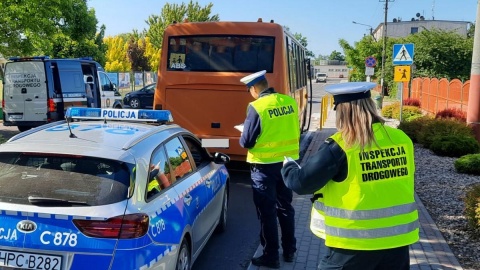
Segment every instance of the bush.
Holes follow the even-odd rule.
[[[466,122],[466,112],[456,108],[448,108],[438,112],[437,113],[435,117],[436,118],[449,119],[453,119],[451,118],[458,120],[462,122]]]
[[[472,186],[471,186],[467,192],[464,200],[465,204],[465,215],[467,219],[468,223],[468,224],[475,232],[480,233],[480,184],[476,184]]]
[[[436,154],[440,156],[456,157],[460,157],[469,154],[479,153],[480,147],[476,139],[472,137],[467,137],[459,135],[444,135],[442,136],[435,136],[429,148]]]
[[[403,106],[402,111],[402,121],[410,121],[412,120],[423,116],[423,112],[422,111],[419,107],[413,106]],[[382,110],[382,116],[386,118],[400,119],[400,104],[401,103],[397,102],[383,107]]]
[[[419,117],[410,121],[403,121],[399,123],[398,128],[406,133],[414,143],[418,143],[418,134],[422,131],[424,127],[424,126],[432,119],[427,116],[419,116]]]
[[[480,175],[480,154],[470,154],[461,157],[455,161],[454,165],[457,172],[460,173],[476,175]]]
[[[436,119],[432,119],[427,121],[421,130],[417,133],[417,141],[425,147],[430,149],[430,146],[434,139],[439,136],[455,135],[459,135],[461,137],[474,137],[473,130],[464,123],[456,120],[450,119],[443,119],[440,118]]]
[[[419,107],[411,106],[403,106],[402,111],[402,121],[410,121],[411,118],[417,118],[423,116],[423,112],[422,111]],[[400,107],[396,108],[394,108],[392,112],[392,118],[399,119],[400,119]]]
[[[403,105],[408,106],[422,107],[421,106],[421,104],[419,100],[414,98],[408,98],[403,100]]]
[[[399,111],[400,104],[398,102],[396,103],[392,103],[394,104],[387,105],[382,108],[382,116],[386,118],[393,118],[393,111],[395,110]]]

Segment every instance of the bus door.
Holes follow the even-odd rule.
[[[93,95],[98,94],[101,98],[101,107],[104,108],[110,108],[114,106],[115,101],[116,97],[115,94],[115,90],[107,74],[104,72],[99,71],[98,74],[100,88],[99,86],[99,91]]]
[[[21,62],[11,62],[6,64],[5,73],[4,96],[4,110],[6,121],[16,122],[37,121],[46,121],[47,103],[47,90],[45,70],[43,61],[25,61]]]

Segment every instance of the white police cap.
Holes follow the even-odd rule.
[[[250,87],[251,86],[265,78],[266,70],[261,70],[263,71],[260,71],[242,78],[240,81]]]
[[[371,96],[370,90],[374,88],[378,84],[371,82],[348,82],[346,83],[341,83],[337,84],[329,85],[325,87],[325,91],[333,95],[335,105],[342,103],[348,102],[361,99],[370,98]]]

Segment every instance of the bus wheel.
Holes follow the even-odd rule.
[[[140,100],[138,98],[135,98],[131,99],[129,103],[130,107],[136,109],[140,107]]]

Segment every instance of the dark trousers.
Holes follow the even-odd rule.
[[[272,164],[251,164],[251,174],[254,203],[256,207],[258,217],[260,221],[260,241],[263,248],[264,255],[271,259],[279,259],[279,247],[278,228],[277,217],[281,230],[281,240],[282,248],[284,253],[292,253],[296,251],[296,239],[294,233],[295,229],[294,222],[295,211],[292,205],[293,192],[286,187],[283,181],[281,174],[282,163],[276,163]]]
[[[326,270],[402,270],[406,270],[410,269],[409,246],[403,246],[403,247],[381,250],[351,250],[327,247],[326,255],[322,260],[317,269]]]

